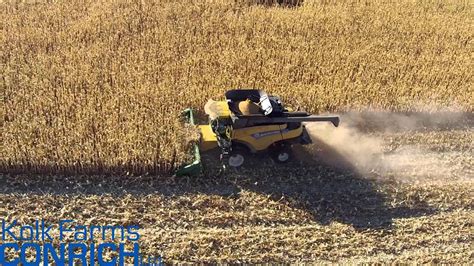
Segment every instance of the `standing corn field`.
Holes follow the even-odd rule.
[[[472,51],[473,47],[473,10],[467,1],[440,2],[435,5],[427,2],[401,1],[346,2],[308,1],[296,8],[269,7],[236,1],[198,1],[79,1],[37,2],[6,2],[1,4],[1,89],[3,97],[2,116],[2,151],[0,166],[1,172],[134,173],[161,173],[170,171],[186,161],[190,129],[184,129],[179,119],[180,112],[185,106],[201,107],[208,98],[219,97],[226,88],[243,87],[258,87],[279,95],[296,107],[303,107],[312,112],[338,111],[368,107],[391,110],[406,111],[457,105],[463,110],[472,111],[473,101]]]

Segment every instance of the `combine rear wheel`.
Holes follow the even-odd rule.
[[[290,146],[282,145],[280,146],[276,146],[272,149],[270,151],[270,155],[273,161],[277,163],[285,163],[291,160],[292,156],[291,148]]]

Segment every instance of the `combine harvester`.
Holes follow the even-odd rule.
[[[293,112],[285,108],[278,97],[267,95],[263,90],[244,90],[239,89],[227,91],[225,95],[226,99],[221,101],[209,100],[204,109],[209,118],[209,124],[198,125],[201,137],[199,143],[194,144],[194,161],[177,170],[176,175],[196,175],[202,171],[201,153],[219,148],[221,152],[220,158],[224,169],[228,167],[238,168],[244,165],[245,159],[250,153],[260,153],[267,152],[276,163],[285,163],[291,159],[291,146],[297,144],[304,145],[313,143],[302,122],[331,122],[336,128],[339,124],[339,116],[320,116],[312,115],[306,112]],[[194,115],[192,109],[185,109],[184,116],[189,124],[195,125]]]

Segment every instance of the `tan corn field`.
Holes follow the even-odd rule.
[[[0,173],[0,218],[26,225],[38,218],[55,225],[62,219],[72,219],[83,225],[137,225],[141,228],[140,251],[144,256],[161,255],[166,263],[340,263],[345,264],[394,263],[472,264],[474,235],[474,141],[474,74],[474,14],[472,1],[454,0],[347,1],[339,0],[284,0],[36,1],[0,1],[0,90],[2,95]],[[279,166],[263,160],[258,167],[244,168],[214,177],[211,166],[220,167],[214,162],[208,162],[203,176],[178,178],[166,174],[188,160],[189,141],[197,137],[194,129],[182,126],[180,111],[189,106],[201,111],[208,98],[220,98],[228,88],[256,87],[281,96],[292,107],[316,113],[341,112],[341,124],[339,128],[307,127],[316,144],[293,150],[298,160]],[[9,248],[5,257],[14,258],[19,255]]]
[[[309,1],[295,1],[301,7],[285,8],[274,4],[293,4],[288,1],[194,1],[5,1],[1,3],[1,48],[2,136],[1,171],[126,173],[167,172],[187,161],[189,130],[184,130],[178,116],[184,107],[201,109],[207,98],[221,98],[226,89],[240,87],[257,87],[278,94],[294,107],[313,112],[337,111],[369,107],[403,111],[455,106],[468,111],[473,109],[473,10],[471,1]]]

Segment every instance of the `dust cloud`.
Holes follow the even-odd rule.
[[[402,133],[427,132],[443,132],[453,130],[465,130],[472,133],[474,119],[471,113],[467,113],[446,111],[434,113],[408,113],[404,114],[387,112],[350,112],[340,115],[341,119],[340,125],[337,129],[328,123],[307,123],[306,127],[313,140],[314,144],[309,147],[311,154],[315,156],[317,160],[338,168],[348,168],[362,175],[380,178],[397,178],[408,181],[433,180],[443,178],[473,178],[472,161],[474,156],[472,151],[445,151],[441,152],[433,151],[429,146],[423,145],[402,144],[393,146],[388,140],[391,134]],[[460,141],[470,141],[465,139]]]

